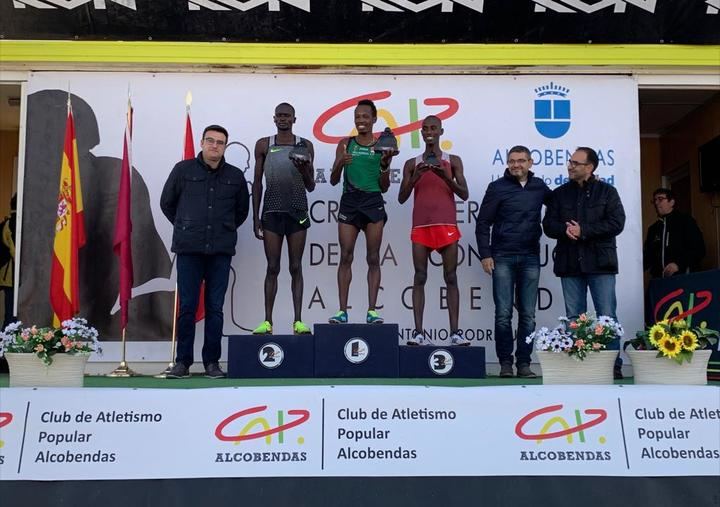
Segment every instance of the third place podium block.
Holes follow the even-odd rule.
[[[233,378],[312,378],[314,367],[314,339],[312,335],[235,335],[228,337],[228,377]]]
[[[315,340],[315,378],[326,378],[351,377],[358,378],[398,378],[399,365],[398,344],[399,337],[397,324],[316,324],[314,328]]]
[[[464,378],[485,378],[486,373],[485,366],[485,348],[480,346],[435,347],[431,346],[402,346],[400,350],[400,377],[405,378],[420,378],[441,377]]]

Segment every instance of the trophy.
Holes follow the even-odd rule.
[[[435,153],[433,152],[432,152],[426,156],[425,163],[428,165],[433,166],[440,167],[440,162]]]
[[[389,127],[386,127],[379,137],[374,146],[374,152],[382,154],[389,152],[395,155],[399,154],[398,146],[397,145],[397,141],[392,131]]]
[[[302,163],[309,162],[311,158],[309,150],[306,145],[302,138],[291,150],[288,155],[291,160],[295,162]]]

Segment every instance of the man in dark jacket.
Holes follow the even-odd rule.
[[[493,277],[493,298],[495,306],[495,336],[496,352],[501,366],[500,377],[513,377],[513,341],[512,323],[513,301],[517,294],[518,326],[516,335],[517,341],[515,356],[518,377],[531,378],[536,376],[530,367],[531,344],[526,343],[525,338],[535,330],[535,311],[540,271],[539,251],[541,234],[540,215],[542,205],[548,201],[551,192],[542,180],[534,176],[530,169],[533,163],[529,149],[523,146],[514,146],[508,154],[508,166],[503,177],[489,184],[481,205],[476,227],[477,245],[484,271]],[[492,238],[489,232],[492,225]]]
[[[218,363],[221,355],[221,338],[223,326],[223,303],[228,284],[229,270],[237,239],[237,229],[247,218],[249,207],[249,195],[244,175],[241,170],[225,162],[224,155],[228,138],[226,129],[216,124],[204,129],[201,144],[201,150],[196,159],[182,161],[175,165],[162,191],[161,210],[174,226],[171,250],[177,254],[177,274],[180,305],[177,321],[177,336],[178,342],[176,362],[166,378],[186,378],[193,363],[193,348],[195,329],[195,317],[201,283],[205,280],[205,338],[202,354],[206,377],[221,378],[225,376]]]
[[[674,209],[675,203],[675,197],[671,189],[659,188],[653,193],[653,202],[659,219],[649,227],[643,249],[644,269],[649,270],[652,278],[669,277],[678,274],[682,274],[699,269],[700,263],[705,254],[705,246],[702,234],[693,218]]]
[[[605,315],[617,320],[616,307],[615,279],[618,272],[618,261],[616,247],[616,237],[622,232],[625,222],[625,213],[617,191],[614,187],[597,179],[593,174],[599,163],[597,153],[591,148],[579,147],[568,161],[569,181],[553,191],[553,197],[543,221],[544,233],[558,242],[554,250],[554,272],[561,280],[566,312],[568,318],[574,318],[587,311],[587,292],[589,288],[597,315]],[[616,378],[621,376],[619,369],[621,363],[616,363]],[[619,340],[610,347],[619,348]]]

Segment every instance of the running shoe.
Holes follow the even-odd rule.
[[[466,339],[461,335],[459,331],[456,331],[451,334],[450,338],[450,342],[452,346],[467,346],[471,345],[471,342]]]
[[[422,332],[414,330],[411,337],[407,340],[406,344],[409,346],[421,346],[427,343],[425,338]]]
[[[272,334],[272,324],[268,321],[264,321],[257,327],[253,330],[253,334],[259,335],[268,334]]]
[[[293,328],[294,334],[298,335],[301,334],[311,334],[311,329],[303,322],[298,320],[294,322]]]
[[[332,324],[338,324],[347,323],[348,321],[348,315],[346,311],[339,311],[334,315],[328,319],[328,322]]]
[[[380,324],[384,323],[384,319],[374,310],[368,310],[366,318],[366,322],[369,324]]]

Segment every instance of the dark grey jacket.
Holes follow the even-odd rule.
[[[591,177],[582,187],[574,181],[570,181],[555,189],[543,221],[544,232],[548,237],[558,239],[554,252],[554,273],[558,276],[574,276],[590,274],[618,274],[618,261],[616,245],[616,237],[622,232],[625,222],[625,213],[617,191],[614,187],[595,178]],[[581,228],[581,237],[575,241],[566,236],[566,223],[572,220],[578,222]]]
[[[506,168],[504,176],[489,184],[480,208],[475,231],[480,259],[500,255],[531,255],[539,253],[542,232],[540,222],[542,205],[547,204],[551,196],[551,192],[544,182],[530,171],[528,180],[524,188]],[[489,234],[492,225],[492,236]]]
[[[216,170],[212,170],[202,159],[201,153],[195,159],[182,161],[175,165],[163,189],[161,197],[161,208],[164,214],[174,226],[172,245],[172,251],[181,254],[221,254],[234,255],[237,238],[237,229],[247,218],[249,207],[249,194],[244,175],[240,169],[225,162],[224,157]]]

